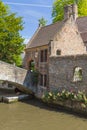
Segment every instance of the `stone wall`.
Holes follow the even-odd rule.
[[[14,66],[15,65],[10,64],[0,61],[0,80],[4,80],[20,83],[18,84],[23,84],[23,82],[27,72],[27,70]]]
[[[50,90],[62,89],[75,90],[75,91],[80,90],[85,90],[87,93],[87,55],[78,55],[74,56],[66,56],[54,57],[50,57],[49,62],[49,84]],[[82,68],[82,81],[73,82],[75,81],[73,81],[74,71],[75,67],[79,67]]]

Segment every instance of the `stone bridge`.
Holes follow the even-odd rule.
[[[36,89],[32,87],[32,78],[31,80],[32,75],[31,72],[30,72],[26,70],[15,66],[11,64],[10,64],[0,61],[0,80],[4,81],[8,81],[7,82],[12,84],[18,88],[20,90],[26,93],[33,94],[34,94],[36,90],[34,90]]]

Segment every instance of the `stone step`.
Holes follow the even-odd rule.
[[[1,101],[5,102],[6,103],[11,103],[19,101],[26,99],[29,99],[30,97],[30,95],[24,94],[22,95],[20,95],[16,96],[18,95],[14,96],[2,96]]]

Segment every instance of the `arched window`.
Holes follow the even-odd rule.
[[[34,71],[35,69],[35,63],[32,59],[29,64],[29,70]]]
[[[56,55],[61,55],[61,50],[58,49],[56,52]]]
[[[78,67],[75,67],[74,72],[73,80],[74,82],[81,81],[82,81],[82,68]]]

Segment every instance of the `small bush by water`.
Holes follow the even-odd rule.
[[[81,107],[82,107],[86,108],[87,106],[87,97],[85,93],[80,91],[76,92],[78,93],[72,92],[68,92],[70,91],[63,90],[62,92],[52,91],[53,92],[48,92],[44,93],[43,97],[42,98],[44,102],[53,103],[53,102],[58,103],[60,101],[64,102],[65,101],[69,100],[70,101],[77,102],[81,103]]]

